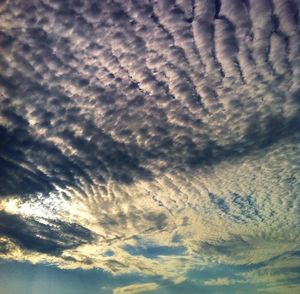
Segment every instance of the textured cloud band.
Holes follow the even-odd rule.
[[[0,209],[0,253],[14,259],[47,260],[63,267],[98,267],[114,272],[140,271],[150,275],[158,274],[176,280],[191,268],[216,262],[234,264],[260,263],[299,248],[299,196],[299,160],[300,92],[300,67],[299,0],[227,0],[99,1],[7,0],[0,2]],[[205,284],[229,283],[230,279],[216,277]],[[155,290],[156,284],[148,283],[147,288]],[[132,291],[125,287],[115,293]],[[165,261],[164,266],[157,267],[161,260]],[[173,269],[180,264],[180,273]],[[140,284],[131,289],[138,292]]]
[[[185,170],[231,157],[242,155],[264,147],[298,130],[299,120],[299,57],[298,8],[293,1],[209,1],[183,2],[163,1],[152,2],[134,1],[97,2],[87,1],[7,1],[1,7],[1,131],[2,142],[1,157],[1,195],[52,191],[56,186],[77,186],[80,180],[89,183],[106,182],[111,178],[117,181],[130,183],[136,178],[150,179],[164,171]]]

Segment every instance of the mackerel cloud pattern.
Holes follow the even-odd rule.
[[[89,1],[32,0],[28,1],[0,0],[0,255],[2,259],[25,260],[32,262],[50,262],[62,268],[99,268],[117,275],[135,272],[148,276],[158,276],[176,283],[183,283],[192,269],[216,265],[261,265],[229,279],[222,277],[204,281],[204,285],[225,285],[241,283],[270,283],[270,293],[286,293],[282,289],[298,291],[300,239],[299,201],[300,177],[300,146],[299,142],[300,112],[300,0],[167,0],[147,1],[141,0]],[[161,286],[156,282],[116,289],[115,293],[145,290],[153,291]]]

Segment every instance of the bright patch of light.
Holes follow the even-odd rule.
[[[50,192],[46,197],[43,193],[39,193],[34,197],[25,202],[18,198],[6,200],[3,204],[4,210],[8,212],[8,213],[17,214],[21,215],[25,217],[32,217],[42,219],[55,219],[59,217],[63,212],[67,210],[68,205],[66,200],[62,196],[60,192]]]

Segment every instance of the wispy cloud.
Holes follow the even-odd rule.
[[[114,294],[122,294],[129,293],[133,294],[140,293],[145,293],[150,292],[158,288],[158,285],[154,283],[145,283],[143,284],[134,284],[127,286],[121,287],[114,289]]]
[[[216,279],[211,279],[204,282],[205,285],[210,286],[226,286],[242,282],[240,281],[228,278],[218,278]]]

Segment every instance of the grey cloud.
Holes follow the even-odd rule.
[[[251,243],[248,242],[242,238],[238,236],[231,236],[231,238],[227,240],[219,240],[216,242],[202,242],[200,245],[201,250],[206,254],[210,256],[218,255],[227,256],[232,256],[234,255],[237,260],[246,252],[251,249]]]
[[[10,249],[9,248],[8,242],[6,241],[0,241],[0,254],[6,254],[8,253]]]
[[[126,238],[123,231],[130,227],[134,227],[138,232],[149,231],[158,231],[156,232],[162,231],[168,227],[168,218],[166,214],[162,212],[154,212],[140,211],[136,208],[132,207],[132,211],[126,214],[124,212],[120,212],[116,214],[110,213],[104,213],[100,216],[98,216],[100,225],[108,232],[116,231],[120,233],[117,233],[124,237],[117,237],[119,238]]]
[[[12,240],[23,249],[28,250],[51,254],[60,254],[63,250],[77,247],[77,246],[91,242],[94,238],[92,232],[78,224],[72,223],[66,223],[62,221],[53,221],[48,224],[29,218],[26,219],[19,216],[1,212],[0,217],[1,222],[0,229],[0,234],[9,238]]]

